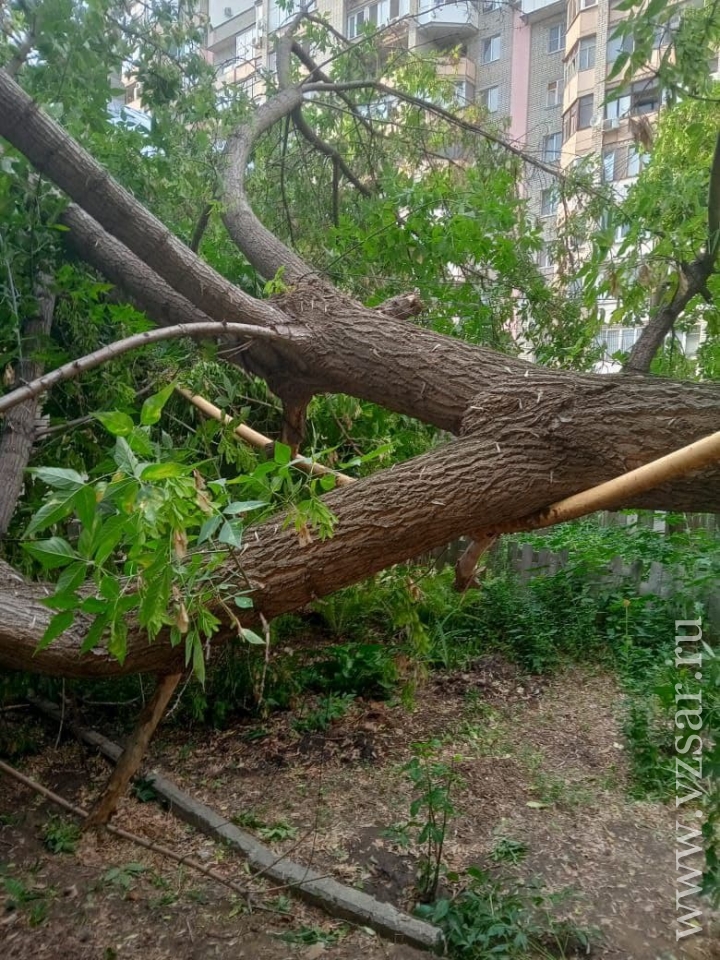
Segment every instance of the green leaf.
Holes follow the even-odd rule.
[[[251,597],[244,595],[238,595],[234,597],[234,601],[235,605],[241,609],[249,609],[253,607],[253,602]]]
[[[113,454],[113,458],[119,469],[129,476],[134,477],[138,466],[138,460],[125,439],[121,435],[117,439]]]
[[[50,570],[64,566],[80,558],[67,541],[59,537],[53,537],[46,540],[23,543],[23,548],[32,556],[41,563],[44,569]]]
[[[273,452],[273,458],[275,463],[279,465],[284,466],[290,463],[292,458],[292,452],[290,447],[278,441],[274,443]]]
[[[248,628],[241,628],[242,635],[247,642],[251,644],[265,646],[265,640],[256,633]]]
[[[96,492],[92,485],[87,484],[82,489],[77,492],[75,499],[75,509],[78,517],[82,525],[86,528],[92,527],[95,516],[97,507]]]
[[[238,501],[230,503],[223,511],[224,514],[233,516],[239,514],[262,508],[267,506],[267,501],[251,500],[249,501]]]
[[[75,610],[63,610],[53,616],[36,648],[36,652],[46,649],[53,641],[73,624],[75,616]]]
[[[47,467],[33,468],[29,472],[50,487],[57,490],[61,490],[65,492],[74,492],[85,485],[86,479],[75,470],[69,469]]]
[[[108,432],[117,437],[123,437],[128,435],[134,430],[134,423],[131,417],[126,413],[119,411],[106,412],[96,413],[95,416],[102,424]]]
[[[195,638],[193,644],[192,656],[193,660],[193,671],[199,683],[204,686],[205,682],[205,664],[202,646],[199,638]]]
[[[205,542],[213,536],[218,528],[222,521],[222,517],[219,515],[215,515],[204,521],[200,529],[197,540],[197,544],[199,545]]]
[[[87,573],[87,566],[84,562],[80,561],[66,567],[59,576],[56,586],[56,593],[66,593],[75,591],[85,580]]]
[[[97,616],[88,630],[80,650],[81,654],[87,653],[95,647],[100,641],[107,626],[109,619],[109,614],[106,612]]]
[[[75,489],[61,499],[53,498],[42,505],[32,518],[25,532],[26,537],[41,531],[60,521],[73,512],[78,491]]]
[[[107,646],[108,652],[117,659],[121,666],[125,659],[127,651],[127,622],[122,618],[114,618],[110,624],[110,635]]]
[[[112,576],[106,575],[101,580],[99,586],[99,593],[102,598],[109,601],[115,601],[119,599],[121,591],[118,581]]]
[[[105,521],[94,539],[94,559],[97,564],[103,564],[121,541],[130,522],[128,518],[119,514],[110,517]]]
[[[225,520],[218,536],[218,541],[238,549],[242,543],[242,529],[237,523],[233,523]]]
[[[188,475],[189,468],[181,464],[174,462],[164,462],[166,463],[151,464],[145,467],[140,474],[140,479],[144,481],[156,481]]]
[[[143,404],[140,417],[141,424],[145,426],[153,425],[159,421],[164,407],[174,390],[174,384],[170,384],[157,393],[149,397]]]

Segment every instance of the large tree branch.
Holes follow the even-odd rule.
[[[252,151],[259,138],[278,122],[301,106],[304,93],[299,85],[290,85],[259,107],[248,122],[241,125],[228,138],[225,153],[225,164],[222,178],[223,220],[230,235],[239,248],[261,275],[270,279],[282,270],[285,281],[295,282],[316,272],[264,226],[253,211],[246,194],[245,175]]]
[[[698,295],[703,296],[709,303],[712,299],[707,286],[709,278],[714,272],[720,246],[720,135],[716,143],[711,172],[708,203],[708,238],[706,250],[690,263],[681,265],[681,280],[670,302],[659,309],[646,325],[632,349],[623,369],[633,373],[647,373],[650,369],[652,362],[666,337],[690,302]]]
[[[196,255],[163,224],[112,178],[109,173],[38,106],[4,71],[0,69],[0,134],[28,158],[35,168],[44,174],[108,231],[180,293],[215,319],[234,321],[241,318],[250,322],[263,324],[268,322],[271,308],[236,288]]]
[[[83,373],[109,362],[126,353],[165,340],[186,337],[202,339],[215,338],[232,338],[247,342],[253,338],[268,340],[280,339],[278,334],[265,328],[252,325],[208,321],[203,323],[180,324],[142,332],[108,344],[85,356],[75,359],[48,373],[43,375],[0,397],[0,415],[31,399],[35,399],[59,383],[79,376]]]
[[[470,530],[493,529],[520,517],[532,515],[548,504],[610,479],[640,462],[653,460],[675,449],[678,430],[671,417],[656,419],[654,432],[642,434],[642,445],[631,453],[614,449],[614,437],[626,416],[607,395],[600,420],[594,419],[593,443],[567,456],[568,437],[560,419],[541,434],[537,433],[532,391],[517,383],[523,406],[496,428],[493,438],[471,437],[458,439],[437,450],[330,493],[324,503],[338,517],[333,538],[304,545],[292,528],[276,517],[253,529],[236,559],[252,588],[254,608],[243,620],[244,627],[295,609],[394,564],[444,544]],[[0,665],[65,675],[100,676],[172,668],[174,655],[165,636],[149,645],[142,631],[131,627],[126,661],[121,666],[101,648],[80,659],[78,651],[89,622],[82,618],[46,650],[34,652],[52,613],[38,602],[52,588],[28,583],[8,567],[0,565]],[[720,511],[720,470],[715,468],[694,477],[665,483],[651,492],[629,498],[622,506]],[[701,391],[691,390],[683,399],[686,410],[683,432],[689,441],[702,438],[710,419]],[[235,626],[220,607],[216,612],[223,624],[216,638],[219,643],[235,635]],[[638,392],[664,406],[665,392],[638,384]],[[235,561],[218,574],[227,578],[237,575]]]

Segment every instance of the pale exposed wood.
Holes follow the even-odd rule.
[[[104,790],[85,821],[84,830],[105,826],[116,810],[118,803],[141,764],[151,738],[163,715],[168,703],[182,676],[182,673],[172,673],[159,678],[153,696],[140,714],[137,725],[128,741]]]
[[[531,516],[492,529],[496,533],[518,532],[543,528],[578,518],[599,510],[613,508],[663,484],[720,461],[720,431],[708,436],[614,479],[557,502]]]
[[[226,425],[233,423],[232,417],[203,397],[184,388],[176,387],[177,392],[185,398],[206,415]],[[355,478],[334,470],[308,458],[298,457],[294,462],[295,466],[313,476],[320,476],[331,475],[335,477],[336,486],[345,486],[355,482]],[[273,443],[272,439],[244,424],[234,426],[234,432],[237,437],[252,446],[259,449],[265,449]]]

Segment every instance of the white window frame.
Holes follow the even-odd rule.
[[[591,35],[586,37],[582,37],[579,41],[577,53],[578,71],[582,72],[586,70],[594,69],[596,61],[597,41],[596,35]]]
[[[540,216],[545,217],[552,216],[556,214],[558,207],[558,197],[555,189],[551,187],[542,190],[540,196]]]
[[[560,161],[562,149],[562,131],[558,131],[547,135],[543,138],[542,157],[545,162],[552,163]],[[548,150],[551,141],[558,145],[551,151]],[[552,151],[552,156],[549,155]]]
[[[546,89],[546,108],[553,108],[561,105],[562,101],[564,86],[563,78],[549,82]]]
[[[495,62],[499,60],[501,55],[501,34],[496,34],[482,40],[482,46],[481,63],[486,64]]]
[[[489,114],[498,112],[499,108],[499,93],[500,89],[498,85],[494,85],[480,90],[479,98],[481,103]]]
[[[548,31],[548,52],[550,54],[564,51],[566,31],[566,25],[563,20],[549,26]],[[557,30],[557,35],[554,34]]]

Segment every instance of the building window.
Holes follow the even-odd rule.
[[[591,69],[595,68],[596,52],[596,36],[592,35],[581,39],[579,43],[578,54],[578,67],[579,71]]]
[[[550,269],[553,265],[552,253],[548,244],[544,244],[538,252],[537,262],[539,269]]]
[[[555,53],[564,50],[566,26],[564,22],[560,22],[550,26],[548,36],[548,53]]]
[[[496,61],[500,58],[501,40],[500,34],[484,39],[482,43],[482,63],[487,64]]]
[[[580,0],[580,9],[587,9],[597,5],[597,0]]]
[[[638,176],[643,168],[646,164],[649,156],[636,145],[631,145],[628,147],[627,166],[627,177],[634,177]]]
[[[549,108],[558,106],[562,103],[563,81],[561,80],[555,80],[547,84],[546,105]]]
[[[347,35],[348,39],[354,39],[361,34],[364,26],[369,24],[375,27],[384,26],[396,18],[409,14],[409,0],[378,0],[352,12],[347,19]]]
[[[494,113],[498,111],[499,107],[499,86],[493,86],[480,91],[480,101],[482,105],[488,113]]]
[[[579,98],[578,102],[578,116],[577,129],[581,130],[589,128],[592,123],[594,100],[593,94],[590,94]]]
[[[483,12],[492,12],[499,9],[502,3],[502,0],[483,0],[482,6]]]
[[[552,134],[548,135],[543,138],[542,155],[542,159],[546,162],[551,163],[559,161],[561,153],[562,143],[562,132],[557,132]]]
[[[615,180],[616,172],[616,151],[613,149],[603,151],[602,158],[602,178],[604,182],[612,182]]]
[[[632,54],[634,47],[634,40],[632,36],[617,37],[613,36],[608,40],[607,47],[607,61],[609,66],[613,65],[621,53],[625,53]]]
[[[593,105],[594,99],[592,94],[581,97],[575,101],[563,117],[563,141],[566,141],[579,130],[587,129],[591,126],[593,114]]]
[[[642,81],[632,84],[631,91],[631,111],[635,114],[648,114],[657,111],[659,107],[659,92],[657,86],[654,85],[654,80]]]
[[[542,190],[541,195],[540,213],[542,217],[554,215],[557,211],[558,205],[558,197],[555,189],[551,187]]]
[[[257,32],[255,24],[239,33],[236,37],[236,57],[241,63],[254,59],[256,55],[255,45],[257,38]]]
[[[455,105],[459,107],[463,107],[467,106],[475,101],[475,86],[470,80],[459,80],[454,82],[454,93],[453,100]]]
[[[631,98],[629,94],[623,94],[610,101],[605,104],[605,118],[609,120],[618,120],[624,117],[629,113],[631,105]]]

